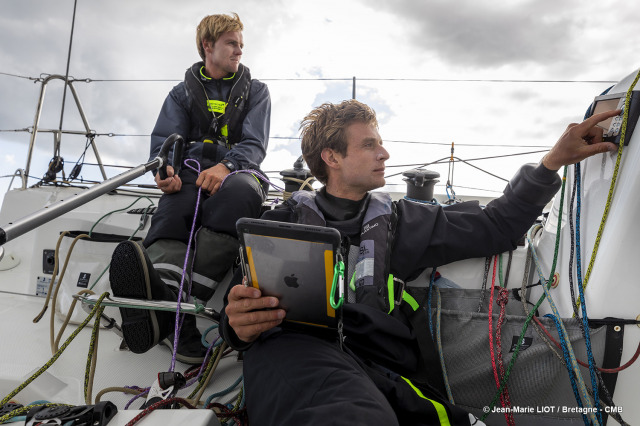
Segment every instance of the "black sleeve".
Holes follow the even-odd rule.
[[[237,335],[233,329],[229,324],[226,314],[226,307],[228,303],[228,295],[232,287],[242,283],[242,270],[238,269],[232,278],[226,291],[223,302],[223,307],[220,316],[219,331],[220,335],[227,343],[230,347],[238,351],[248,350],[252,343],[242,341]],[[290,207],[281,205],[272,210],[266,211],[261,217],[261,219],[291,222],[292,218],[292,213]]]
[[[506,187],[502,196],[492,201],[484,209],[476,202],[466,202],[446,207],[415,203],[410,201],[402,200],[397,203],[399,217],[392,254],[391,269],[402,279],[414,279],[425,267],[439,266],[464,259],[489,256],[515,248],[517,242],[541,213],[544,207],[558,190],[560,185],[560,178],[557,173],[549,170],[543,166],[524,165]]]

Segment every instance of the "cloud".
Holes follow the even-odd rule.
[[[479,67],[495,69],[507,65],[530,64],[550,64],[557,61],[571,61],[574,57],[575,33],[579,30],[578,23],[572,16],[562,12],[568,7],[552,0],[511,2],[473,1],[461,1],[454,4],[444,0],[421,2],[406,0],[390,2],[375,0],[373,4],[399,17],[408,23],[411,35],[407,42],[419,51],[430,53],[447,64],[459,67]]]

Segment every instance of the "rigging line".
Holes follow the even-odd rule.
[[[359,81],[398,81],[421,82],[466,82],[497,83],[550,83],[573,84],[614,84],[618,81],[610,80],[551,80],[539,79],[535,80],[519,79],[453,79],[431,78],[358,78]],[[111,79],[105,78],[95,79],[87,78],[83,81],[90,82],[161,82],[182,81],[181,79],[173,78],[149,79]],[[260,81],[353,81],[353,77],[338,77],[332,78],[314,77],[312,78],[261,78]],[[2,72],[0,74],[10,76],[34,80],[39,80],[36,78]]]
[[[430,82],[477,82],[500,83],[577,83],[600,84],[614,84],[618,81],[600,80],[547,80],[541,79],[537,80],[517,79],[448,79],[426,78],[358,78],[359,81],[407,81]]]
[[[4,75],[14,77],[26,79],[31,80],[38,80],[37,78],[25,76],[14,74],[2,72],[0,72],[0,75]]]
[[[458,160],[461,161],[467,162],[474,161],[502,158],[509,157],[525,155],[533,154],[537,153],[548,152],[548,150],[541,150],[537,151],[532,151],[520,153],[500,155],[494,156],[473,158],[465,160]],[[450,156],[428,163],[421,163],[401,165],[396,165],[386,166],[386,168],[397,167],[416,167],[420,168],[428,166],[434,164],[441,164],[445,160],[449,161]],[[385,178],[391,177],[402,174],[402,172],[401,172],[385,176]]]
[[[464,143],[456,143],[457,146],[461,146],[494,147],[507,147],[530,148],[545,148],[549,149],[553,146],[537,145],[526,145],[504,144],[486,144]],[[388,143],[397,143],[420,144],[431,145],[450,146],[450,142],[440,142],[418,141],[396,140],[383,139],[383,142]],[[270,136],[270,139],[296,140],[300,140],[300,137],[274,136]]]
[[[67,89],[69,82],[68,80],[69,76],[70,61],[72,48],[73,36],[74,31],[76,14],[77,4],[77,0],[74,0],[74,5],[73,14],[68,53],[65,76],[65,83],[63,93],[62,105],[61,112],[59,128],[60,133],[62,130],[63,120],[64,114],[65,104]],[[54,156],[59,155],[60,149],[59,140],[54,149]]]
[[[0,132],[31,132],[29,128],[23,128],[21,129],[0,129]]]
[[[172,82],[181,81],[183,80],[175,79],[94,79],[86,78],[88,79],[84,79],[87,83],[96,82]]]

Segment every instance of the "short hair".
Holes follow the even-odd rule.
[[[321,156],[323,149],[329,148],[341,154],[346,155],[348,145],[346,131],[347,127],[353,123],[371,124],[378,128],[378,124],[374,110],[368,106],[356,100],[345,100],[338,104],[325,103],[313,109],[303,120],[300,125],[301,137],[301,148],[303,156],[311,172],[321,183],[326,184],[328,177],[326,165]]]
[[[237,13],[232,13],[232,15],[220,14],[205,16],[198,25],[196,31],[196,41],[199,54],[203,61],[205,60],[205,51],[203,45],[203,41],[211,41],[214,45],[220,35],[226,32],[243,31],[243,25]]]

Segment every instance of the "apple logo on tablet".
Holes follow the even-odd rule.
[[[284,279],[285,284],[289,287],[296,288],[300,287],[299,286],[298,279],[299,278],[295,277],[295,274],[291,274],[291,276],[285,276]]]

